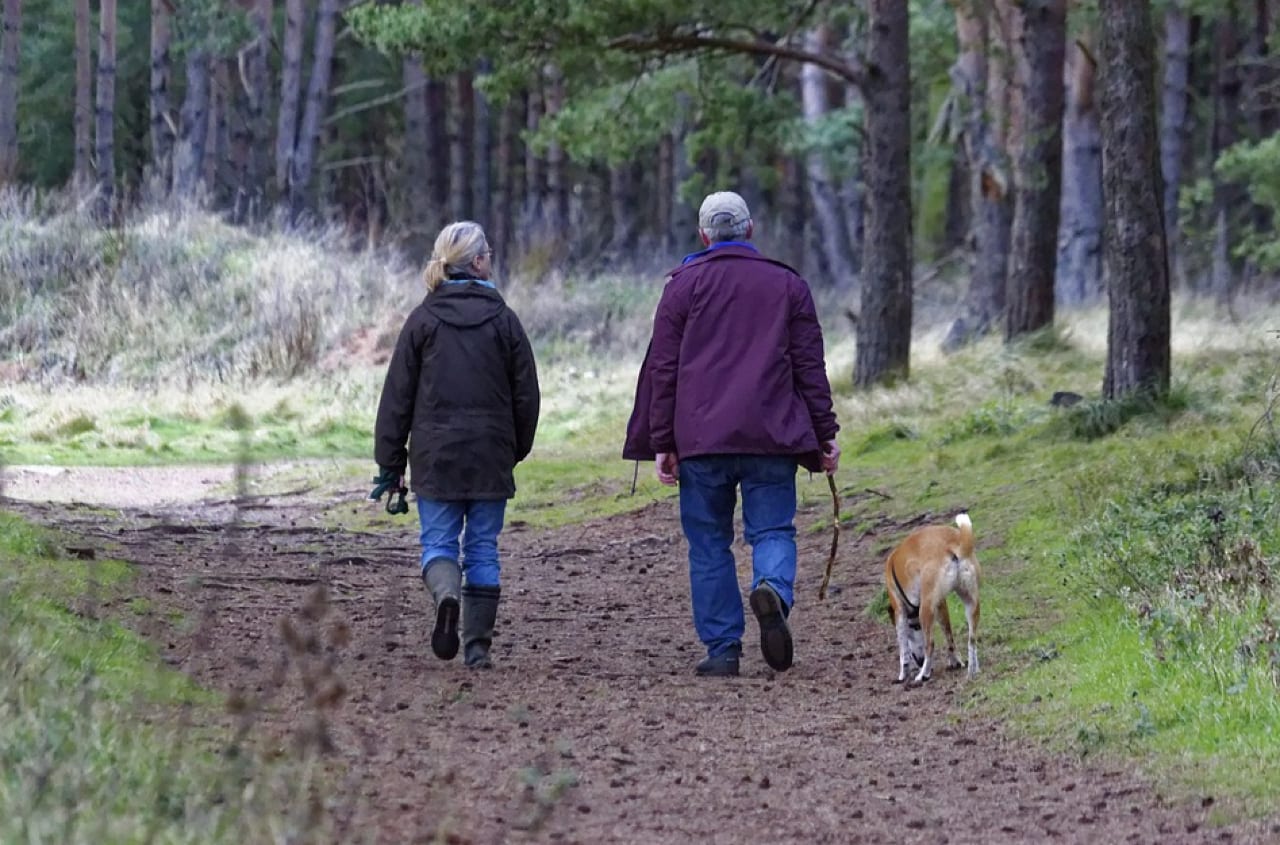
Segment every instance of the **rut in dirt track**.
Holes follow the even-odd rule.
[[[318,581],[328,585],[328,622],[349,630],[349,640],[333,653],[347,693],[330,729],[334,756],[357,775],[347,802],[350,827],[383,842],[784,843],[1265,842],[1280,839],[1280,827],[1268,821],[1210,828],[1203,806],[1168,805],[1135,775],[1047,754],[1006,737],[999,726],[965,717],[956,705],[969,683],[962,672],[941,670],[921,689],[896,685],[896,652],[890,627],[863,612],[879,586],[882,549],[906,530],[886,523],[875,535],[843,538],[831,595],[823,604],[815,598],[831,536],[806,529],[825,513],[800,514],[801,569],[792,621],[797,657],[792,671],[776,675],[763,664],[750,616],[740,679],[698,679],[690,671],[701,654],[689,619],[685,549],[673,501],[660,501],[632,514],[546,532],[512,524],[503,534],[503,596],[491,672],[475,672],[430,656],[428,602],[415,567],[416,522],[388,519],[366,534],[319,528],[306,501],[263,502],[233,514],[226,505],[122,512],[8,501],[7,506],[68,532],[82,556],[114,555],[140,564],[136,589],[155,609],[137,628],[160,644],[167,660],[211,688],[254,695],[270,689],[279,663],[283,620],[306,617]],[[308,709],[295,682],[258,719],[266,733],[291,734],[307,723]],[[990,611],[982,618],[987,632],[1003,623]],[[174,627],[175,610],[200,624]]]

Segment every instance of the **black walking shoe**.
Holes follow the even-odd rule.
[[[705,658],[696,665],[695,672],[696,676],[711,677],[735,677],[739,675],[740,647],[734,646],[713,657],[709,656]]]
[[[442,599],[437,606],[435,625],[431,637],[432,652],[441,660],[452,660],[459,652],[460,640],[458,631],[460,611],[460,604],[457,598],[450,596]]]
[[[793,642],[786,618],[786,613],[782,600],[774,590],[764,582],[750,593],[749,602],[759,624],[761,652],[767,664],[776,671],[785,671],[793,665]]]

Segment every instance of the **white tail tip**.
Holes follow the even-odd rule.
[[[972,524],[967,512],[962,512],[955,517],[955,521],[956,525],[962,528],[972,529]]]

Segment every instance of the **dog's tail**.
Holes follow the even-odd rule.
[[[955,551],[959,559],[972,559],[974,551],[974,535],[971,520],[966,512],[961,512],[955,518],[955,522],[959,529],[959,544]]]

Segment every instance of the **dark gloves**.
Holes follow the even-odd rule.
[[[403,472],[380,466],[379,473],[373,480],[375,486],[369,496],[370,500],[380,500],[384,494],[388,495],[386,506],[386,511],[392,515],[405,514],[410,510],[406,500],[407,490],[403,483]]]

